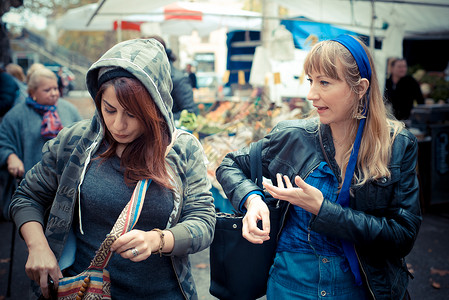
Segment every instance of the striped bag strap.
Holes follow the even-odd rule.
[[[113,243],[122,235],[129,231],[134,227],[138,220],[142,209],[147,189],[151,182],[151,179],[146,179],[144,180],[140,180],[137,184],[132,195],[131,199],[122,211],[110,232],[102,243],[97,251],[95,256],[91,262],[89,269],[93,268],[98,269],[98,268],[105,269],[112,255],[110,248]]]

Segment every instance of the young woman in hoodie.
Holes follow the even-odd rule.
[[[45,144],[42,159],[25,177],[10,206],[10,211],[29,249],[29,256],[25,267],[27,275],[35,282],[34,294],[49,297],[48,276],[57,284],[62,276],[74,276],[87,268],[101,243],[112,228],[119,215],[130,199],[137,182],[143,179],[153,179],[146,193],[140,217],[134,229],[123,235],[112,244],[111,249],[114,253],[107,267],[111,277],[111,293],[113,299],[196,299],[197,295],[187,255],[207,248],[212,240],[215,223],[215,211],[209,183],[206,175],[205,158],[201,145],[192,135],[175,130],[172,113],[170,65],[162,45],[154,39],[126,41],[118,44],[105,53],[88,71],[86,79],[88,89],[96,104],[96,112],[93,118],[61,131],[55,139]],[[76,248],[68,258],[69,248],[74,249],[70,240],[75,240]]]

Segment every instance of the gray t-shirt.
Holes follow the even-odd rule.
[[[67,271],[69,277],[78,274],[87,268],[97,249],[110,231],[122,210],[129,201],[133,192],[134,188],[126,185],[124,181],[123,172],[120,167],[120,160],[118,156],[104,161],[100,159],[94,159],[87,170],[85,178],[81,187],[81,216],[84,235],[79,231],[79,221],[76,215],[73,224],[75,234],[77,238],[77,248],[75,262]],[[136,263],[122,257],[118,254],[114,254],[107,267],[111,277],[112,292],[112,299],[184,299],[173,268],[170,257],[155,255],[151,255],[147,260]],[[134,229],[147,231],[156,228],[165,229],[169,216],[173,208],[173,201],[170,191],[152,182],[148,189],[140,217]],[[103,144],[94,157],[106,149]]]

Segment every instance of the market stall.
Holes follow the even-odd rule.
[[[283,120],[302,118],[309,110],[309,106],[307,101],[286,101],[280,105],[274,105],[264,93],[262,89],[255,88],[249,97],[244,99],[235,98],[230,98],[217,101],[208,108],[200,104],[200,115],[196,116],[185,111],[181,115],[180,119],[178,123],[178,127],[189,131],[199,138],[203,146],[208,162],[207,168],[209,178],[213,186],[212,191],[214,194],[215,204],[218,210],[228,212],[232,211],[232,208],[226,199],[221,187],[215,177],[215,172],[226,154],[248,145],[252,142],[261,138],[265,135],[279,122]]]

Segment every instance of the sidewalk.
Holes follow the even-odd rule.
[[[444,211],[431,212],[424,215],[422,225],[414,248],[410,254],[406,259],[410,270],[416,278],[410,281],[409,289],[412,299],[422,300],[420,299],[445,300],[449,299],[449,210],[442,210]],[[15,255],[13,267],[12,286],[12,295],[9,299],[19,300],[27,299],[29,281],[24,271],[27,255],[26,247],[24,243],[17,234],[16,239]],[[194,277],[196,282],[200,300],[214,300],[215,298],[209,294],[209,285],[210,281],[209,268],[209,251],[207,249],[191,256],[191,263]],[[9,257],[12,223],[8,222],[0,222],[0,235],[2,239],[0,246],[0,300],[5,299],[7,283],[9,263]]]

